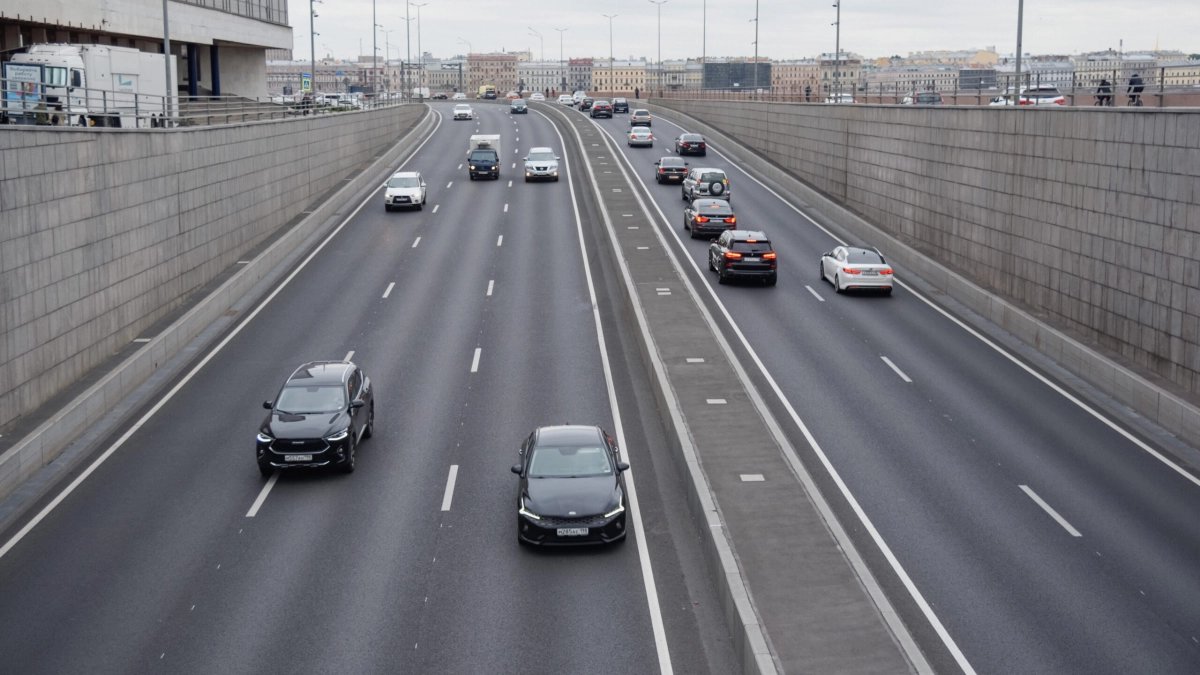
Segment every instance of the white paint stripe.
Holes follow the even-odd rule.
[[[1081,533],[1077,530],[1032,490],[1032,489],[1025,485],[1019,485],[1019,488],[1023,491],[1048,514],[1074,537],[1082,537]]]
[[[685,359],[687,363],[704,363],[706,359],[695,357],[689,357]]]
[[[457,168],[457,170],[461,170],[463,164],[459,164]]]
[[[766,480],[763,474],[741,474],[740,477],[741,481],[746,482],[762,482]]]
[[[499,235],[498,238],[497,242],[497,246],[502,246],[503,239],[503,235]]]
[[[898,375],[907,383],[912,383],[912,380],[900,369],[886,356],[881,356],[880,358]]]
[[[512,164],[512,168],[515,169],[516,165],[516,164],[514,161]],[[511,185],[511,180],[510,182],[510,187]]]
[[[244,517],[250,518],[255,517],[257,513],[265,501],[268,495],[278,480],[281,473],[280,469],[276,469],[261,490],[259,494]]]
[[[506,202],[504,205],[503,211],[506,212],[508,211],[509,206]]]
[[[710,405],[723,405],[727,404],[726,399],[720,398],[710,398],[706,399],[706,403]]]
[[[518,149],[514,148],[514,153],[515,155],[518,151]]]
[[[135,343],[146,343],[150,342],[153,338],[136,338],[132,341]]]
[[[454,181],[450,181],[447,185],[447,189],[448,189],[452,186],[453,182]]]
[[[435,213],[437,212],[440,206],[440,204],[435,204],[434,208],[433,208],[432,212]]]
[[[382,296],[384,299],[388,298],[395,285],[395,282],[390,282]]]
[[[450,468],[441,507],[441,511],[445,512],[450,510],[458,469],[458,465],[451,465]]]
[[[635,230],[639,229],[639,226],[628,226],[627,229],[631,230]]]
[[[810,286],[806,285],[805,287],[818,301],[825,302],[824,298],[816,291]]]
[[[647,246],[639,246],[638,245],[637,250],[647,250],[650,248]]]
[[[355,352],[354,350],[350,350],[346,355],[343,361],[345,361],[349,362],[352,358],[354,356]]]
[[[647,539],[642,520],[633,469],[624,473],[629,504],[629,513],[633,520],[633,527],[655,643],[660,675],[672,675],[673,671],[656,584],[648,550]],[[564,159],[580,248],[596,329],[600,355],[605,377],[618,447],[625,449],[626,461],[631,463],[623,431],[623,427],[596,294],[586,249],[582,223],[578,202],[574,191],[572,174],[569,159]],[[556,125],[552,125],[563,148],[567,144]],[[547,117],[544,113],[536,111],[540,116]]]
[[[237,261],[237,264],[250,264],[251,261],[244,260],[241,260]]]
[[[508,187],[511,188],[513,184],[513,181],[511,180],[509,181],[508,182]]]
[[[494,280],[489,280],[488,285],[486,296],[492,296],[493,292]]]
[[[476,373],[478,370],[481,354],[481,348],[476,347],[474,353],[470,369],[470,373]]]
[[[421,238],[419,235],[414,241],[414,242],[411,248],[416,248],[419,244]]]

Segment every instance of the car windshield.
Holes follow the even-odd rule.
[[[722,201],[714,203],[695,202],[693,208],[699,215],[710,216],[717,216],[732,215],[732,208]]]
[[[617,103],[626,103],[626,99],[622,98],[617,98],[612,102]]]
[[[681,136],[681,141],[694,142],[702,141],[703,137],[698,134],[685,134]]]
[[[346,409],[346,396],[344,387],[340,385],[326,385],[324,386],[287,386],[281,391],[278,399],[275,403],[275,412],[283,414],[315,414],[336,412]]]
[[[414,177],[394,177],[389,180],[388,185],[389,188],[414,188],[420,186],[420,180]]]
[[[702,174],[701,181],[707,182],[714,181],[722,181],[726,179],[726,177],[723,173],[717,172],[710,172]]]
[[[847,262],[851,264],[884,264],[882,257],[878,254],[872,251],[856,250],[848,250]]]
[[[735,241],[732,246],[732,250],[740,252],[765,252],[771,250],[771,246],[769,241],[759,240],[755,242],[743,241]]]
[[[529,161],[554,161],[556,158],[554,154],[549,152],[531,152],[526,159]]]
[[[634,111],[633,115],[638,116],[649,116],[649,112],[648,111],[643,109],[639,109]]]
[[[494,150],[474,150],[470,156],[470,161],[475,162],[493,162],[497,161],[498,155]]]
[[[941,98],[939,94],[929,93],[922,93],[917,95],[917,101],[921,103],[927,103],[940,102]]]
[[[524,100],[513,100],[512,105],[514,107],[523,107],[527,105]]]
[[[552,447],[538,446],[533,449],[529,470],[527,475],[532,478],[594,477],[612,475],[613,467],[604,448],[599,446],[558,446]]]
[[[470,106],[467,104],[459,104],[455,106],[455,110],[470,110]]]

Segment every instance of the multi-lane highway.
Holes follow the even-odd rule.
[[[1150,453],[1155,445],[1116,419],[1089,410],[1067,396],[1035,365],[1011,359],[902,282],[892,297],[837,294],[818,277],[818,258],[841,241],[810,219],[776,186],[769,189],[711,146],[707,157],[688,157],[690,167],[717,167],[729,174],[739,228],[766,230],[780,259],[778,286],[717,286],[704,258],[709,242],[690,240],[683,229],[680,187],[655,184],[653,160],[672,153],[673,141],[685,129],[660,115],[653,120],[655,148],[626,147],[628,116],[597,120],[629,163],[622,167],[652,195],[651,210],[717,316],[750,369],[768,398],[794,444],[814,472],[898,608],[940,672],[1021,673],[1200,673],[1200,573],[1200,482]],[[896,558],[890,564],[821,463],[824,454]],[[811,447],[793,416],[808,428],[820,449]],[[944,638],[931,629],[930,615],[946,627]],[[919,608],[914,590],[928,603],[928,612]],[[912,580],[906,589],[899,568]],[[747,348],[762,360],[759,368]]]
[[[586,203],[576,205],[569,182],[526,184],[514,166],[531,146],[549,146],[573,164],[573,152],[540,114],[511,118],[505,105],[479,105],[476,121],[453,122],[447,104],[436,104],[440,126],[402,168],[424,173],[429,201],[423,211],[387,212],[374,192],[224,345],[75,490],[0,558],[0,672],[7,673],[533,673],[650,673],[668,662],[679,673],[733,673],[733,653],[685,502],[681,476],[667,453],[637,350],[630,340],[603,242],[594,234]],[[537,425],[594,423],[620,435],[639,499],[629,522],[641,521],[641,532],[621,545],[577,551],[531,551],[515,542],[516,479],[509,471],[521,442]],[[376,431],[359,446],[357,471],[349,476],[304,471],[263,480],[254,464],[253,437],[263,416],[262,404],[298,365],[311,360],[348,357],[371,377],[376,391]],[[500,181],[469,181],[463,162],[473,133],[500,133],[507,158]]]

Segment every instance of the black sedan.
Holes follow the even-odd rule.
[[[353,362],[318,361],[304,364],[292,373],[275,398],[263,404],[270,412],[262,424],[256,438],[256,459],[261,472],[265,477],[277,469],[299,467],[330,467],[344,473],[354,472],[358,441],[373,436],[374,402],[371,381]]]
[[[680,158],[672,157],[663,157],[656,161],[655,180],[659,183],[675,182],[682,183],[688,172],[687,168],[688,164]]]
[[[619,460],[619,450],[609,435],[597,426],[553,426],[536,429],[519,447],[520,461],[511,468],[519,477],[517,524],[518,542],[522,544],[548,545],[600,544],[623,541],[626,535],[626,507],[622,474],[630,466]]]
[[[724,231],[736,228],[737,219],[728,201],[718,199],[696,199],[685,208],[683,228],[691,233],[692,238],[704,237],[710,239],[719,235]]]
[[[675,152],[680,155],[692,154],[702,156],[706,156],[706,142],[702,135],[691,133],[686,133],[679,136],[675,141]]]

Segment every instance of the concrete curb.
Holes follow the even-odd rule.
[[[32,475],[58,457],[92,425],[96,423],[153,374],[161,364],[169,359],[246,294],[277,265],[346,206],[346,200],[374,182],[381,180],[379,174],[413,145],[413,139],[427,134],[435,117],[425,105],[425,113],[395,146],[352,180],[346,182],[335,194],[234,274],[210,294],[127,359],[53,415],[0,456],[0,501],[11,494]]]
[[[1106,395],[1162,427],[1188,444],[1200,447],[1200,409],[1164,388],[1096,351],[1091,347],[1053,327],[996,294],[985,289],[866,221],[740,142],[702,121],[663,105],[639,102],[656,114],[672,116],[738,154],[738,158],[764,176],[780,184],[804,201],[813,205],[832,221],[849,233],[884,250],[890,258],[984,318],[1008,332]],[[1194,468],[1200,469],[1186,458],[1178,457]]]
[[[649,374],[651,386],[668,441],[690,479],[687,484],[688,506],[698,524],[708,567],[716,583],[724,617],[744,674],[774,675],[780,672],[769,647],[766,632],[755,610],[707,479],[697,457],[693,443],[646,320],[644,309],[633,291],[634,283],[624,259],[617,248],[611,220],[593,178],[591,182],[594,198],[601,207],[607,233],[613,245],[609,247],[613,262],[622,273],[621,294],[628,310],[635,316],[637,324],[636,341]],[[569,134],[578,143],[582,144],[569,120],[565,120],[564,135]],[[582,168],[590,175],[591,167],[581,160]],[[556,110],[547,103],[548,110]]]

